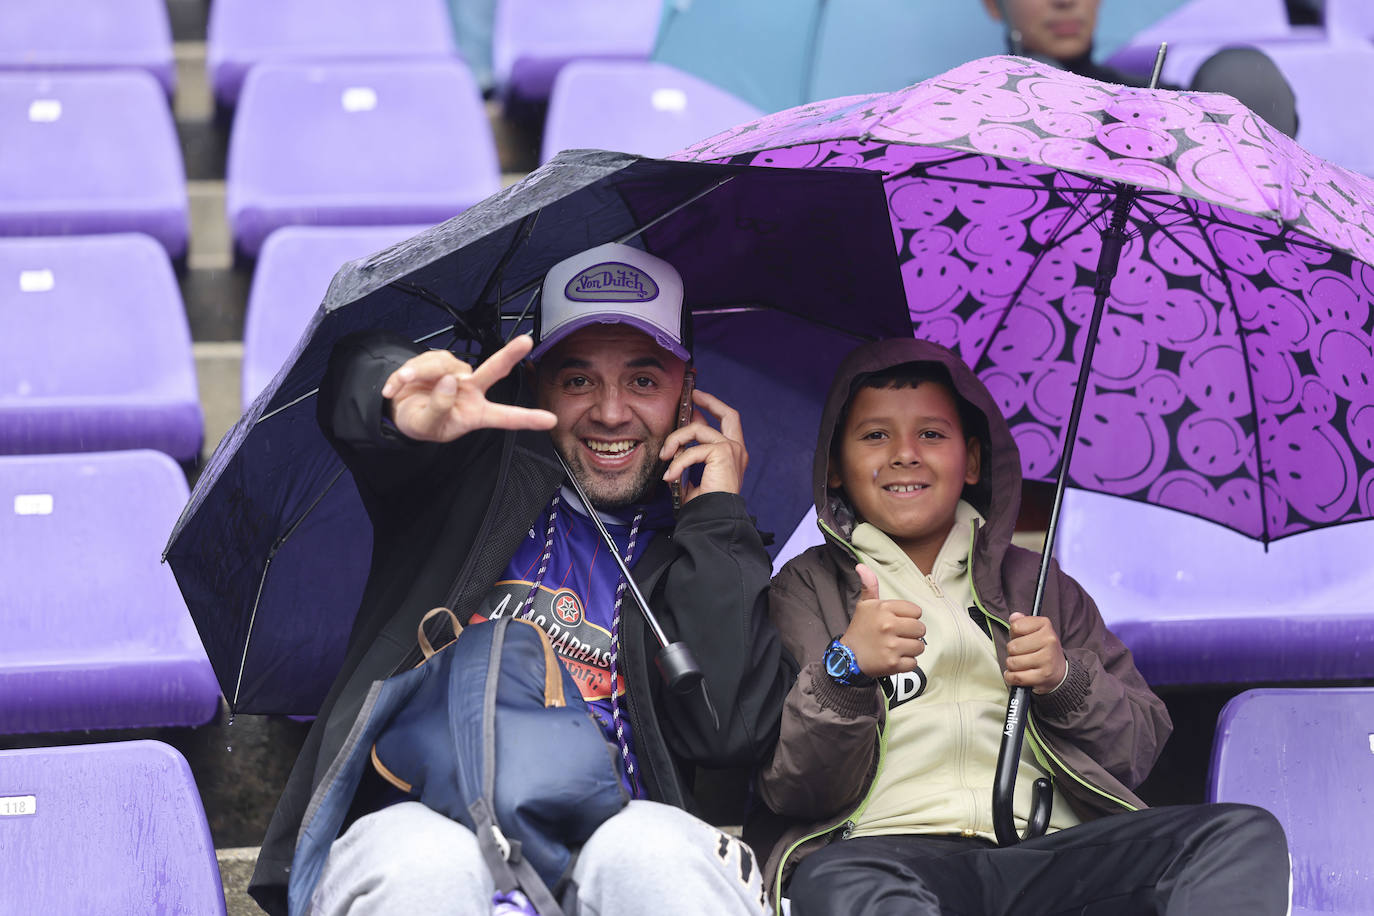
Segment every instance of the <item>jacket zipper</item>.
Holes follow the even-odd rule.
[[[881,726],[877,726],[878,746],[878,758],[873,777],[866,790],[864,796],[848,816],[837,822],[801,838],[794,842],[780,859],[775,880],[774,907],[775,916],[781,916],[782,882],[786,862],[799,846],[816,838],[841,829],[841,840],[848,839],[856,827],[856,822],[867,807],[882,771],[886,748],[886,736]],[[884,723],[889,710],[887,695],[879,689],[884,708]]]
[[[1056,768],[1090,791],[1120,806],[1127,811],[1137,811],[1136,807],[1096,786],[1076,772],[1055,755],[1038,731],[1033,708],[1026,719],[1028,737],[1033,755],[1040,764],[1052,772]],[[967,568],[968,582],[975,605],[988,621],[994,622],[1009,632],[1009,624],[987,610],[979,597],[973,575],[973,558],[978,530],[976,521],[971,523],[973,536],[970,541]]]

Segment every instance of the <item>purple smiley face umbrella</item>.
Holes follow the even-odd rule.
[[[1226,95],[1129,88],[1104,84],[1018,57],[980,59],[897,93],[825,101],[781,112],[702,141],[678,157],[780,166],[857,167],[882,170],[915,333],[956,349],[995,393],[1019,443],[1026,479],[1055,480],[1093,304],[1102,235],[1123,184],[1132,194],[1116,276],[1111,285],[1067,482],[1074,486],[1147,501],[1211,520],[1265,542],[1313,528],[1374,518],[1374,181],[1318,159]]]
[[[859,167],[883,171],[914,331],[953,348],[985,381],[1011,425],[1027,478],[1057,482],[1032,615],[1041,607],[1064,484],[1158,504],[1208,519],[1265,542],[1313,528],[1374,518],[1374,182],[1314,157],[1227,95],[1126,88],[1105,84],[1017,57],[977,60],[897,93],[825,101],[776,114],[701,142],[680,157],[725,162],[815,167]],[[1017,842],[1010,800],[1029,698],[1018,687],[1012,691],[995,789],[994,820],[999,843]],[[1028,833],[1041,834],[1049,818],[1048,783],[1039,786]]]

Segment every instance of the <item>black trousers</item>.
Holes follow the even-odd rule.
[[[837,841],[803,859],[786,888],[793,916],[911,916],[918,914],[1053,916],[1060,914],[1130,914],[1283,916],[1288,910],[1290,866],[1286,838],[1277,820],[1268,811],[1247,805],[1213,804],[1149,809],[1107,817],[1002,849],[983,839],[954,836],[876,836]]]

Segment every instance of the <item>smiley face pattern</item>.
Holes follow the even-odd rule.
[[[1267,541],[1315,527],[1374,517],[1374,188],[1374,182],[1314,157],[1226,95],[1146,90],[1107,85],[1023,59],[1001,57],[978,60],[897,93],[825,101],[774,114],[704,141],[676,157],[782,167],[860,167],[884,172],[893,232],[915,334],[950,346],[975,368],[997,399],[1015,434],[1027,478],[1054,479],[1091,309],[1102,231],[1124,185],[1133,192],[1126,242],[1107,302],[1069,476],[1071,485],[1169,506]]]

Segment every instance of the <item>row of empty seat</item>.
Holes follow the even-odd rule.
[[[169,567],[160,562],[160,551],[189,494],[184,474],[168,456],[148,449],[84,454],[3,456],[0,460],[0,579],[0,615],[7,636],[0,643],[0,735],[196,725],[211,721],[218,709],[220,690]]]
[[[501,181],[496,149],[483,103],[468,71],[456,60],[425,63],[271,64],[255,67],[245,82],[230,139],[226,178],[226,212],[235,246],[243,254],[254,258],[272,230],[290,225],[434,224],[499,191]],[[173,122],[153,79],[138,72],[101,74],[0,74],[0,108],[8,112],[10,145],[0,163],[0,236],[36,236],[141,231],[160,241],[174,260],[187,253],[189,210],[184,168]],[[663,155],[760,113],[713,87],[661,64],[628,63],[574,64],[560,74],[544,140],[545,159],[561,149],[592,146]]]
[[[0,615],[7,635],[0,647],[0,734],[32,733],[203,724],[218,710],[219,689],[170,570],[159,562],[160,550],[189,493],[183,468],[198,460],[204,434],[189,328],[169,254],[154,238],[139,232],[87,236],[0,238],[0,541]]]
[[[75,746],[0,750],[0,892],[0,916],[30,916],[35,913],[139,916],[152,913],[224,916],[226,908],[215,849],[195,781],[186,760],[173,748],[154,739]]]
[[[397,0],[383,5],[367,0],[219,0],[208,7],[206,71],[216,100],[229,108],[235,104],[249,70],[262,63],[368,60],[438,61],[460,59],[454,30],[472,26],[483,33],[474,37],[492,57],[499,90],[521,100],[547,99],[554,75],[565,62],[581,59],[646,59],[652,51],[659,24],[661,0],[492,0],[485,16],[452,16],[445,0]],[[74,70],[142,69],[158,80],[169,98],[176,89],[174,49],[166,0],[124,0],[115,7],[105,0],[67,0],[63,3],[10,3],[0,6],[0,70]]]

